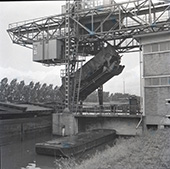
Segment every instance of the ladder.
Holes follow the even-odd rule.
[[[66,61],[65,70],[65,107],[68,108],[69,108],[70,96],[70,21],[69,17],[70,7],[70,0],[66,0],[66,8],[65,23],[65,63]]]
[[[75,21],[72,28],[72,32],[73,38],[71,40],[71,48],[70,46],[72,53],[72,60],[71,71],[72,73],[75,72],[77,59],[78,47],[78,42],[79,44],[78,39],[78,23],[76,22]],[[75,0],[71,10],[73,11],[72,16],[74,19],[79,20],[79,15],[77,13],[78,8],[78,4],[80,3],[79,1]]]
[[[75,21],[73,25],[71,24],[70,23],[70,17],[74,17],[74,19],[78,20],[79,18],[77,12],[79,3],[81,2],[77,1],[74,1],[74,5],[70,4],[70,0],[67,0],[66,2],[66,6],[65,25],[65,58],[66,62],[65,73],[65,106],[69,108],[71,108],[75,107],[73,106],[78,103],[79,90],[80,86],[80,78],[82,77],[76,77],[76,72],[80,67],[81,66],[77,58],[79,57],[77,55],[78,51],[78,43],[79,43],[77,35],[78,33],[78,25]],[[70,103],[72,103],[72,106],[70,107]],[[74,85],[77,84],[76,86]]]

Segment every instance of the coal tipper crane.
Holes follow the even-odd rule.
[[[88,0],[72,1],[66,0],[66,5],[62,6],[62,14],[26,21],[10,24],[7,31],[13,42],[19,45],[33,49],[33,61],[48,65],[65,65],[65,68],[62,72],[62,84],[58,92],[62,101],[64,101],[66,107],[70,108],[70,105],[76,105],[81,101],[85,100],[88,95],[98,88],[102,89],[103,84],[113,77],[118,75],[123,71],[124,66],[120,64],[121,60],[121,53],[139,51],[141,47],[136,35],[169,31],[169,17],[165,17],[170,14],[168,13],[169,5],[163,1],[154,2],[151,0],[145,0],[121,2],[117,2],[113,0]],[[82,63],[87,56],[93,56],[93,58],[84,64]]]

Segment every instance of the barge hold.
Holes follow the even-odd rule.
[[[96,129],[94,130],[93,130],[76,134],[77,135],[63,137],[49,141],[42,143],[38,143],[35,145],[36,153],[42,155],[54,156],[59,157],[70,157],[84,152],[93,148],[107,143],[115,140],[117,136],[115,130],[103,129]]]

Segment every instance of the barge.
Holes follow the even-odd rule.
[[[35,146],[36,153],[41,155],[45,155],[59,157],[69,157],[74,156],[80,153],[82,153],[93,148],[107,143],[115,140],[117,136],[115,130],[103,129],[96,129],[94,130],[93,130],[76,134],[77,135],[63,137],[55,139],[42,143],[37,143]]]

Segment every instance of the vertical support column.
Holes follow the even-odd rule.
[[[80,87],[82,72],[82,61],[80,60],[78,60],[76,68],[74,83],[73,99],[73,104],[75,107],[74,106],[74,111],[77,112],[78,106],[79,97]]]
[[[69,81],[70,81],[69,74],[69,63],[66,63],[66,69],[65,67],[66,71],[65,82],[65,106],[68,107],[69,107],[69,91],[70,93],[69,88],[70,88]]]
[[[99,104],[100,107],[103,108],[103,85],[102,85],[98,88],[98,92]]]
[[[143,134],[146,130],[146,124],[145,109],[145,102],[144,89],[143,74],[144,74],[143,70],[144,70],[143,60],[143,56],[142,51],[139,52],[140,68],[140,111],[142,111],[142,128]],[[142,50],[142,46],[140,46],[141,51]]]
[[[70,82],[70,76],[69,78],[70,70],[69,72],[70,66],[69,60],[70,54],[70,21],[69,17],[70,1],[68,0],[66,2],[66,9],[65,24],[65,58],[66,62],[65,69],[66,73],[65,71],[65,106],[68,107],[69,107],[69,93],[70,91],[69,92],[70,85],[69,80]]]
[[[119,10],[119,28],[120,30],[122,25],[121,24],[121,10],[120,5],[118,6]]]
[[[63,129],[63,127],[65,131],[65,135],[69,135],[68,136],[77,134],[78,132],[78,119],[75,118],[73,114],[69,112],[64,112],[66,113],[54,113],[53,116],[53,120],[52,133],[55,135],[62,135]]]
[[[79,91],[81,78],[81,67],[82,65],[80,59],[79,61],[78,53],[79,37],[79,31],[78,27],[79,27],[77,22],[74,22],[72,29],[73,34],[74,38],[72,40],[72,49],[73,53],[72,68],[72,74],[74,74],[74,83],[72,85],[74,84],[74,86],[72,86],[73,92],[72,107],[74,110],[74,112],[77,112],[79,96]],[[79,16],[78,12],[79,8],[81,2],[75,0],[74,3],[74,11],[72,15],[73,19],[79,21]],[[80,71],[78,71],[79,69]]]
[[[151,4],[151,0],[148,1],[149,5],[149,23],[151,26],[152,22],[152,17]]]

